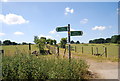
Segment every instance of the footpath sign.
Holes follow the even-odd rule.
[[[67,26],[65,27],[57,27],[56,30],[58,32],[68,31],[68,27]]]
[[[70,34],[71,32],[71,36],[80,36],[84,33],[81,31],[71,31]]]
[[[56,30],[58,32],[68,31],[68,53],[69,63],[71,58],[70,43],[70,37],[73,36],[80,36],[84,33],[81,31],[70,31],[70,24],[68,24],[68,26],[61,27],[57,27]]]

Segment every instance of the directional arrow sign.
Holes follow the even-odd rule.
[[[68,31],[68,27],[57,27],[56,30],[57,32]]]
[[[71,31],[71,36],[80,36],[84,33],[82,31]]]

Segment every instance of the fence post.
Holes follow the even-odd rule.
[[[105,57],[107,57],[107,47],[105,47]]]
[[[98,47],[96,47],[97,55],[98,53]]]
[[[29,54],[31,54],[31,43],[29,43]]]
[[[38,47],[39,47],[39,54],[40,52],[40,43]]]
[[[57,53],[59,57],[59,46],[57,46]]]
[[[76,45],[75,47],[75,53],[76,51]]]
[[[82,48],[82,55],[83,53],[83,46]]]
[[[118,46],[118,59],[120,59],[120,46]],[[119,60],[119,62],[120,62],[120,61]]]
[[[0,55],[1,53],[3,57],[4,55],[4,50],[0,50]]]
[[[93,54],[93,47],[91,48],[92,50],[92,56]]]

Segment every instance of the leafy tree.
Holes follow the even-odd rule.
[[[89,43],[93,43],[93,40],[89,40]]]
[[[3,40],[3,45],[11,45],[11,41],[9,40],[5,40],[4,42]]]
[[[46,37],[42,37],[39,39],[44,39],[46,42]]]
[[[2,45],[2,41],[0,39],[0,45]]]
[[[67,38],[61,38],[60,42],[60,46],[63,48],[65,48],[65,46],[67,43]]]
[[[53,42],[55,46],[57,42],[57,41],[54,39]]]
[[[49,44],[50,44],[51,39],[46,39],[46,43]]]
[[[34,41],[37,45],[39,42],[39,37],[38,36],[34,36]]]
[[[44,50],[45,46],[45,39],[39,39],[39,44],[38,42],[40,50]]]
[[[111,42],[114,43],[119,43],[120,39],[120,35],[115,35],[111,37]]]
[[[51,39],[49,44],[52,45],[53,45],[53,40]]]
[[[46,42],[46,37],[41,37],[40,40],[38,36],[34,36],[34,41],[38,46],[40,49],[40,50],[44,50]]]
[[[97,43],[105,43],[105,39],[103,38],[101,38],[97,40]]]
[[[106,43],[111,43],[111,38],[106,38]]]
[[[120,43],[120,35],[115,35],[110,38],[105,38],[107,39],[102,38],[91,40],[90,39],[89,43]]]
[[[79,40],[78,42],[77,40],[76,44],[80,44]]]
[[[74,44],[75,42],[73,40],[69,43]]]
[[[15,42],[11,42],[12,45],[17,45],[17,43]]]
[[[42,43],[46,44],[46,37],[42,37],[40,38],[41,40],[38,41],[40,42],[42,40]]]
[[[27,43],[26,42],[22,42],[22,45],[27,45]]]
[[[111,37],[111,42],[113,43],[117,43],[117,35],[115,35]]]
[[[89,43],[100,43],[98,44],[102,43],[106,43],[106,40],[104,38],[100,38],[98,39],[90,40]]]

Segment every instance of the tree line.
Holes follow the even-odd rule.
[[[25,42],[19,43],[13,42],[9,40],[4,40],[3,43],[0,39],[0,45],[27,45],[30,44]]]
[[[107,39],[102,38],[91,40],[90,39],[89,43],[95,43],[99,44],[104,43],[115,43],[120,44],[120,35],[113,35],[115,36],[111,36],[111,38],[105,38]]]
[[[95,43],[99,44],[104,43],[116,43],[120,44],[120,35],[113,35],[115,36],[111,36],[111,38],[105,38],[107,39],[102,38],[91,40],[89,40],[89,43]],[[38,36],[34,36],[34,40],[35,44],[42,44],[44,48],[44,44],[57,45],[57,41],[54,39],[46,39],[46,37],[43,37],[39,38]],[[27,45],[30,44],[25,42],[19,43],[13,42],[9,40],[4,40],[3,43],[0,39],[0,45]],[[67,38],[61,38],[60,43],[59,42],[60,47],[65,48],[65,46],[67,43]],[[78,42],[77,40],[76,42],[72,40],[70,43],[73,44],[80,44],[79,40]]]

